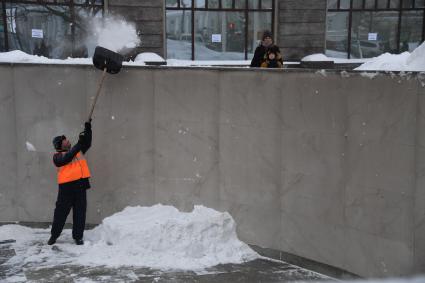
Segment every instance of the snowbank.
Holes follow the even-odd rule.
[[[132,265],[136,262],[142,266],[161,268],[196,269],[216,265],[222,263],[238,263],[254,259],[258,256],[245,244],[238,240],[236,233],[236,225],[230,214],[220,212],[201,206],[196,206],[191,213],[184,213],[171,206],[156,205],[152,207],[130,207],[103,220],[102,224],[86,235],[87,239],[94,243],[99,255],[94,259],[90,253],[79,260],[83,264],[104,264],[104,257],[110,257],[112,265]]]
[[[420,72],[425,71],[425,41],[411,53],[407,52],[400,54],[394,54],[386,53],[374,58],[355,69],[356,70],[390,71],[416,71]]]
[[[65,64],[88,65],[92,65],[92,58],[70,58],[62,60],[63,59],[50,59],[43,56],[31,55],[19,50],[15,50],[8,52],[0,52],[0,62],[13,63],[23,63],[46,64]]]
[[[313,54],[311,55],[305,56],[305,57],[301,59],[301,61],[308,62],[328,61],[335,61],[323,54]]]
[[[222,213],[202,206],[196,206],[192,212],[184,213],[171,206],[158,205],[150,207],[128,207],[122,211],[104,219],[102,223],[91,231],[86,231],[84,247],[73,244],[69,230],[65,230],[65,235],[59,238],[54,248],[50,246],[35,244],[41,240],[44,244],[48,238],[49,230],[45,229],[32,229],[16,225],[0,226],[0,240],[15,239],[14,247],[17,255],[11,259],[12,263],[38,264],[36,266],[56,266],[62,264],[74,264],[86,266],[106,266],[110,267],[129,266],[149,267],[159,269],[172,269],[199,270],[220,264],[245,262],[261,257],[244,243],[238,240],[236,233],[236,225],[230,214],[226,212]]]
[[[164,62],[165,60],[160,56],[155,53],[147,52],[143,53],[141,53],[137,55],[134,61],[135,63],[144,62]]]
[[[44,64],[54,64],[77,65],[93,65],[92,58],[78,58],[56,59],[51,59],[43,56],[31,55],[19,50],[15,50],[13,51],[0,53],[0,62],[9,63],[21,63]],[[160,61],[164,61],[160,56],[154,53],[141,53],[137,56],[135,61],[123,62],[123,65],[140,66],[144,66],[146,61],[155,62]]]
[[[249,66],[250,62],[249,60],[233,61],[235,60],[223,61],[200,61],[182,60],[172,59],[166,60],[154,53],[147,52],[138,54],[134,61],[127,62],[123,62],[123,66],[146,66],[145,62],[158,62],[167,61],[167,66],[223,66],[227,65],[232,66]],[[21,63],[44,64],[62,64],[69,65],[73,64],[78,65],[93,65],[92,58],[79,58],[57,59],[50,59],[42,56],[32,55],[26,53],[18,50],[7,52],[0,52],[0,62],[7,63]]]

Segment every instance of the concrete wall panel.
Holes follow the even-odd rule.
[[[156,202],[172,204],[183,210],[192,210],[194,204],[207,203],[214,206],[218,204],[218,151],[217,147],[218,133],[217,117],[218,113],[218,72],[208,71],[201,73],[194,70],[183,70],[177,73],[170,70],[155,71],[155,138],[155,175],[156,181],[155,198]]]
[[[154,67],[148,68],[125,67],[118,75],[107,75],[93,118],[93,145],[87,156],[92,173],[92,188],[89,192],[88,222],[95,223],[129,205],[171,204],[186,212],[198,204],[230,212],[238,224],[238,236],[247,243],[291,253],[338,267],[365,276],[395,276],[424,271],[424,176],[423,86],[417,77],[382,74],[372,80],[357,73],[342,76],[335,72],[314,72],[232,69],[202,69]],[[75,143],[82,128],[95,94],[101,72],[87,66],[0,65],[0,82],[3,87],[0,93],[0,129],[7,134],[0,141],[1,172],[0,187],[1,221],[51,221],[56,195],[55,169],[52,163],[52,137],[59,134],[66,134]],[[27,151],[26,142],[33,144],[37,151]]]
[[[421,272],[423,273],[425,269],[425,159],[423,158],[425,155],[425,90],[425,76],[421,75],[419,80],[420,84],[417,88],[418,99],[417,102],[417,116],[416,123],[417,131],[415,151],[416,161],[416,184],[414,198],[415,201],[414,220],[414,271],[418,273]]]
[[[280,162],[280,123],[281,119],[280,110],[280,80],[278,76],[259,72],[222,72],[220,79],[220,134],[219,148],[220,154],[220,198],[223,203],[223,209],[229,211],[239,223],[238,227],[242,239],[246,240],[253,238],[261,247],[273,243],[277,244],[279,239],[279,224],[274,222],[264,221],[280,213],[279,195],[280,179],[279,174]],[[244,217],[250,214],[250,222]]]
[[[16,190],[17,174],[16,132],[17,134],[16,123],[14,84],[13,70],[10,66],[2,65],[0,69],[1,86],[0,91],[0,129],[1,133],[0,144],[0,172],[2,172],[0,187],[0,221],[7,221],[11,219],[18,219],[17,201],[18,197]]]
[[[346,94],[341,91],[342,80],[336,76],[328,76],[323,73],[306,73],[303,77],[293,73],[284,77],[282,83],[282,99],[281,110],[283,118],[282,125],[282,158],[281,177],[283,181],[281,189],[281,243],[279,249],[298,254],[322,262],[338,266],[343,262],[343,254],[341,250],[345,246],[344,221],[344,205],[340,200],[344,198],[343,184],[345,173],[344,167],[346,106]],[[317,250],[317,246],[324,247]]]
[[[73,67],[53,66],[21,66],[14,67],[14,86],[16,109],[16,120],[17,136],[16,140],[17,162],[17,194],[21,196],[17,201],[19,210],[19,219],[26,221],[51,221],[57,187],[54,182],[56,171],[52,161],[53,148],[51,142],[54,136],[65,134],[75,143],[81,124],[81,119],[86,107],[86,102],[84,98],[85,90],[85,72],[81,69],[72,74]],[[37,151],[27,151],[26,142],[31,143]],[[46,205],[40,205],[46,202]]]
[[[154,78],[154,73],[145,70],[125,69],[121,73],[114,75],[107,75],[104,86],[93,116],[93,145],[89,153],[89,163],[93,172],[92,185],[93,189],[89,192],[89,198],[94,201],[95,206],[88,215],[88,220],[92,222],[99,222],[105,217],[130,205],[152,205],[154,201],[154,127],[154,86],[152,82]],[[91,105],[101,75],[100,71],[89,71],[88,76],[88,82],[87,105]],[[118,173],[116,168],[120,168]]]

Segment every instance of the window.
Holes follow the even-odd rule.
[[[86,41],[87,35],[85,30],[81,24],[85,19],[97,16],[102,14],[103,6],[103,2],[98,0],[74,0],[73,6],[70,0],[43,1],[39,0],[35,1],[12,1],[5,2],[1,9],[2,20],[0,26],[0,48],[2,51],[15,50],[21,50],[29,54],[41,55],[49,58],[88,57],[88,50],[90,43]]]
[[[0,12],[0,52],[2,52],[7,51],[6,46],[5,28],[4,21],[5,18],[4,17],[3,9],[1,9]]]
[[[246,60],[251,57],[260,40],[264,30],[273,30],[273,12],[276,0],[193,0],[194,7],[191,7],[192,0],[185,1],[185,0],[176,1],[168,0],[166,3],[166,16],[167,58],[178,59],[205,60]]]
[[[424,4],[425,0],[353,0],[349,1],[337,0],[328,0],[327,26],[326,39],[326,54],[333,57],[360,58],[367,58],[374,57],[386,52],[397,53],[414,50],[420,43],[424,41],[424,20],[425,8]],[[347,1],[351,6],[347,7]]]
[[[410,52],[414,50],[420,44],[423,39],[422,34],[423,31],[421,27],[423,22],[424,12],[422,11],[403,11],[401,18],[400,43],[400,47],[399,45],[400,52],[408,51]]]
[[[348,28],[349,12],[342,12],[338,13],[334,12],[330,12],[327,16],[327,26],[326,49],[326,55],[331,57],[342,58],[347,58],[348,54],[347,44],[348,40]]]
[[[192,40],[191,21],[191,14],[190,10],[167,10],[166,15],[167,45],[168,58],[179,59],[183,59],[190,60],[192,55],[192,49],[191,44]]]
[[[353,14],[351,36],[351,58],[366,58],[375,57],[386,52],[397,53],[397,34],[398,12],[355,12]],[[371,37],[375,37],[376,34],[376,38],[371,39]]]
[[[245,31],[243,19],[244,17],[243,13],[239,12],[207,11],[201,11],[195,14],[195,60],[243,60],[245,56],[244,47]]]

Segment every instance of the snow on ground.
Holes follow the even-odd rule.
[[[46,267],[64,264],[72,264],[86,266],[105,266],[110,267],[129,266],[148,267],[158,269],[200,270],[220,264],[233,263],[242,263],[261,257],[247,245],[238,240],[236,233],[236,224],[230,214],[226,212],[222,213],[203,206],[196,206],[192,212],[188,213],[181,212],[171,206],[158,205],[150,207],[127,207],[122,211],[104,219],[101,224],[85,233],[85,244],[81,246],[76,246],[71,239],[70,230],[66,230],[54,246],[34,244],[47,241],[48,229],[33,229],[17,225],[6,225],[0,227],[0,241],[14,238],[17,242],[12,245],[17,255],[9,260],[9,264],[35,264],[39,267]]]
[[[346,281],[342,281],[342,282],[351,283],[424,283],[425,281],[425,276],[414,276],[416,277],[406,278],[395,278],[379,279],[375,279]]]
[[[362,70],[385,71],[425,71],[425,41],[411,53],[407,52],[400,54],[394,54],[386,53],[374,58],[355,69],[356,70]]]

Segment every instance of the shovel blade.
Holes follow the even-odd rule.
[[[123,56],[119,54],[108,49],[104,48],[100,46],[96,46],[95,52],[93,56],[93,63],[95,67],[102,70],[106,69],[106,72],[113,74],[120,72],[124,58]]]

